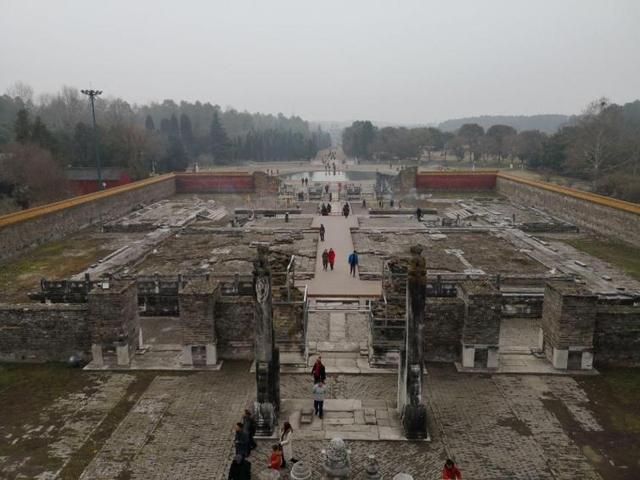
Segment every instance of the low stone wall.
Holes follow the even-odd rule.
[[[255,185],[254,176],[244,172],[202,172],[200,173],[176,173],[176,189],[177,193],[247,193],[255,191]]]
[[[500,172],[497,176],[496,188],[499,193],[518,203],[537,207],[577,226],[608,236],[614,237],[619,240],[640,247],[640,205],[543,182],[534,181],[506,174]]]
[[[26,249],[61,238],[91,224],[106,222],[124,215],[140,204],[148,204],[175,195],[175,182],[173,174],[167,174],[118,187],[14,213],[0,217],[0,261],[9,258]]]
[[[21,362],[65,361],[72,355],[79,353],[87,354],[90,350],[90,338],[88,316],[87,305],[55,304],[17,304],[13,305],[0,305],[0,361]]]
[[[217,339],[218,356],[223,359],[248,359],[252,360],[254,356],[255,328],[253,298],[249,296],[220,296],[217,300],[215,306],[215,327]]]
[[[459,172],[421,172],[416,175],[415,184],[417,192],[440,191],[444,190],[447,191],[481,191],[494,190],[496,186],[496,171],[484,171],[480,172],[470,171],[461,171]]]
[[[424,353],[427,361],[451,362],[460,360],[462,332],[465,315],[465,304],[463,300],[458,298],[428,297],[426,298],[424,340]]]
[[[640,306],[626,305],[598,305],[595,328],[593,337],[595,366],[631,366],[636,367],[640,366]]]

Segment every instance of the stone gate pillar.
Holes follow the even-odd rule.
[[[263,436],[271,436],[274,432],[280,405],[279,378],[279,352],[275,345],[273,318],[271,270],[267,259],[268,247],[261,245],[258,249],[258,257],[254,262],[253,282],[254,292],[255,342],[255,350],[257,397],[254,408],[254,412],[257,422],[257,434]]]
[[[105,280],[90,291],[88,295],[88,309],[90,324],[92,359],[95,366],[100,366],[114,361],[119,366],[129,366],[132,358],[139,345],[139,336],[140,326],[138,312],[137,289],[135,281],[121,281]]]
[[[597,309],[597,297],[584,287],[573,282],[561,281],[548,281],[545,290],[542,317],[542,327],[543,347],[546,356],[556,369],[591,369],[593,365],[593,339]]]
[[[459,283],[458,296],[465,302],[465,316],[462,339],[462,367],[467,368],[499,368],[499,341],[501,317],[501,293],[489,280],[467,280]]]
[[[215,328],[215,304],[218,291],[218,282],[210,279],[203,278],[189,281],[186,285],[181,285],[178,296],[180,317],[180,328],[182,335],[182,343],[183,349],[182,364],[186,365],[203,364],[209,366],[216,365],[218,361],[217,354],[217,340]]]
[[[427,424],[426,407],[422,402],[422,379],[424,364],[423,345],[426,287],[426,264],[424,259],[421,255],[422,247],[418,245],[411,247],[412,257],[409,264],[407,276],[405,345],[400,353],[397,408],[402,417],[402,422],[405,436],[410,439],[420,439],[427,438]]]

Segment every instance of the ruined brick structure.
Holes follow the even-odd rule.
[[[116,364],[124,366],[129,365],[132,357],[139,345],[139,334],[140,326],[138,313],[137,290],[134,281],[110,281],[104,283],[101,287],[93,289],[88,295],[88,311],[90,327],[92,357],[98,365],[104,363],[105,357],[116,357]]]
[[[464,302],[465,316],[461,339],[462,347],[462,366],[468,368],[497,368],[499,360],[498,351],[501,315],[501,295],[497,287],[487,280],[472,281],[468,280],[459,283],[458,294],[460,299]]]
[[[596,306],[597,297],[576,283],[549,281],[546,287],[543,308],[542,325],[545,353],[556,369],[591,369],[593,365],[593,340],[597,310]]]

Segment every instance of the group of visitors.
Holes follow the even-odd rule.
[[[235,455],[230,467],[228,476],[228,480],[251,480],[251,463],[247,458],[257,446],[254,438],[256,431],[256,422],[251,412],[247,409],[244,413],[242,420],[235,425]],[[280,471],[288,467],[297,461],[293,456],[293,446],[292,442],[293,432],[292,425],[288,422],[284,422],[282,430],[279,436],[279,443],[272,445],[272,452],[267,463],[267,467],[273,470]]]
[[[306,177],[305,177],[301,179],[301,183],[303,187],[306,186],[308,187],[308,183],[309,179]]]
[[[252,451],[257,445],[254,438],[256,431],[256,422],[250,410],[245,409],[241,422],[236,423],[234,440],[235,450],[235,456],[229,470],[228,480],[251,480],[251,462],[247,459]]]
[[[323,202],[320,208],[320,212],[321,216],[326,216],[330,215],[332,209],[331,204],[331,203],[326,204]]]
[[[329,250],[325,249],[322,254],[322,260],[323,270],[327,272],[328,268],[329,266],[331,270],[333,272],[335,263],[336,255],[335,251],[331,248]]]
[[[269,459],[268,468],[272,470],[279,471],[290,467],[297,461],[293,456],[293,443],[292,445],[293,430],[291,425],[288,421],[284,422],[282,430],[279,437],[279,443],[273,444],[272,447],[272,452]]]

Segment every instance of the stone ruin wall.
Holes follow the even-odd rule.
[[[550,213],[561,219],[597,233],[615,238],[621,241],[640,247],[640,205],[634,204],[553,185],[542,182],[534,182],[509,176],[501,173],[497,176],[496,191],[517,204],[534,206]]]
[[[166,175],[63,201],[0,217],[0,261],[10,258],[25,250],[42,244],[60,239],[89,225],[113,220],[130,212],[138,205],[152,203],[176,194],[173,174]]]
[[[215,302],[215,326],[217,338],[218,354],[220,358],[231,359],[247,359],[252,360],[254,357],[255,327],[253,297],[249,296],[222,296]]]
[[[77,305],[65,304],[17,304],[13,305],[0,305],[0,361],[15,362],[67,361],[71,355],[80,353],[87,354],[90,350],[90,328],[88,318],[88,308],[86,304]]]
[[[603,365],[610,366],[635,367],[640,366],[640,305],[598,305],[593,336],[593,342],[595,355],[594,360],[596,367]]]

